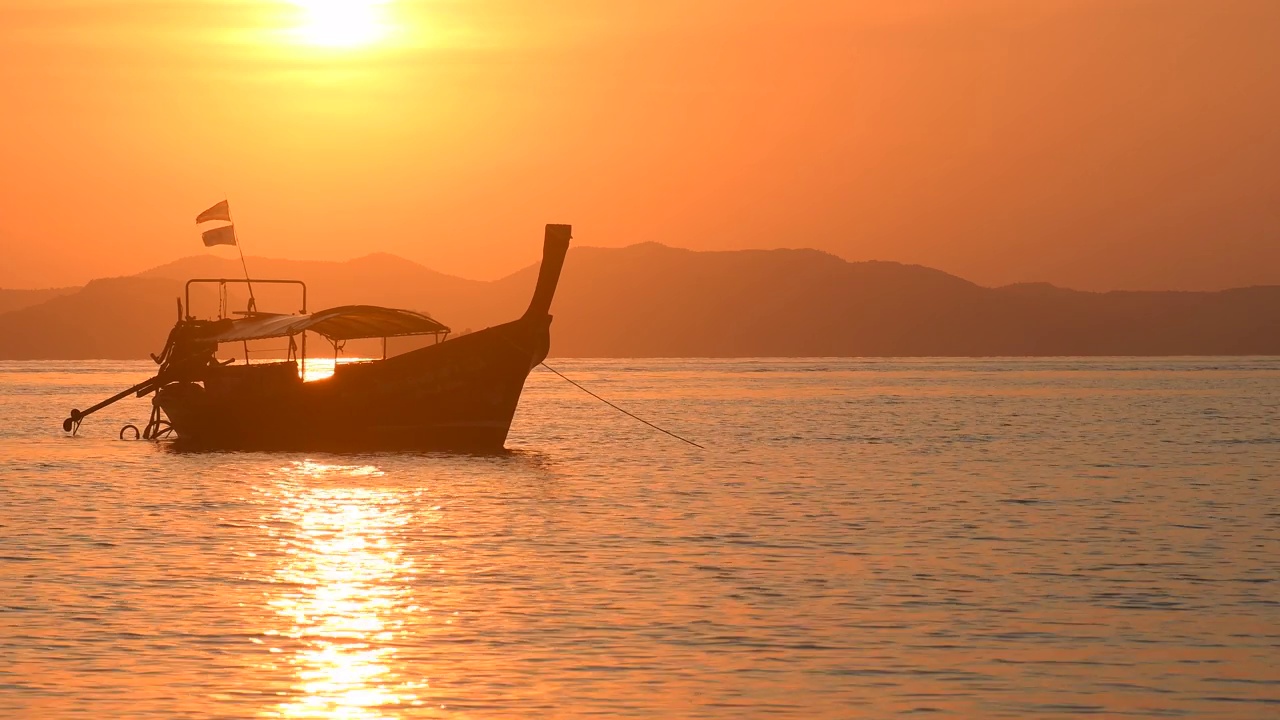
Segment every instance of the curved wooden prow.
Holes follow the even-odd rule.
[[[572,226],[561,224],[548,224],[545,231],[544,250],[535,292],[524,318],[530,318],[548,315],[570,242]]]

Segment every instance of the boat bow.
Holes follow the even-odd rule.
[[[524,316],[525,319],[537,318],[548,314],[558,283],[571,238],[571,226],[562,224],[548,224],[545,230],[543,256],[536,287],[529,306]]]

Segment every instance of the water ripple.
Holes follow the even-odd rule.
[[[57,431],[66,409],[128,386],[149,369],[143,363],[0,363],[0,535],[0,717],[516,718],[597,716],[706,718],[993,717],[1270,717],[1280,702],[1280,602],[1273,597],[1280,572],[1280,456],[1269,428],[1280,418],[1280,361],[1249,359],[650,361],[560,361],[561,369],[625,407],[710,447],[700,453],[614,414],[547,373],[533,373],[505,456],[188,454],[116,439],[115,429],[146,414],[146,400],[110,408],[70,440]]]

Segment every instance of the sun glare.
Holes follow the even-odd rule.
[[[303,11],[300,23],[295,29],[297,37],[308,44],[337,48],[351,48],[372,45],[384,39],[390,32],[387,10],[388,0],[290,0]]]

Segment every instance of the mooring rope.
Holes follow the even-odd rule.
[[[697,448],[705,450],[706,448],[694,442],[643,419],[605,399],[566,376],[542,361],[541,365],[584,392],[616,410],[650,427]]]

